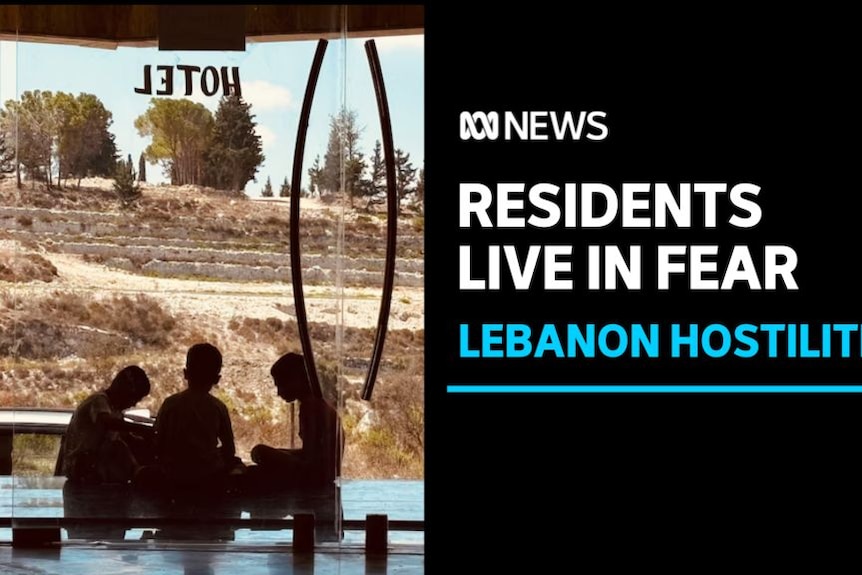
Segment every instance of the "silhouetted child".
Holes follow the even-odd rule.
[[[149,378],[141,367],[133,365],[124,368],[118,372],[107,389],[92,394],[78,405],[71,419],[62,443],[63,455],[63,472],[70,480],[88,483],[105,483],[128,482],[139,467],[139,462],[129,444],[133,440],[146,442],[145,438],[153,433],[149,427],[124,421],[123,411],[135,405],[150,393]]]
[[[218,487],[229,472],[242,463],[235,457],[235,446],[231,423],[227,408],[223,402],[211,395],[210,390],[219,382],[223,356],[216,347],[207,343],[199,343],[188,349],[184,374],[188,388],[165,399],[155,420],[157,459],[168,481],[174,487]]]
[[[322,486],[331,484],[340,473],[341,460],[343,455],[343,432],[340,419],[334,407],[313,393],[305,367],[303,356],[295,353],[288,353],[277,360],[271,369],[271,374],[279,396],[287,402],[299,401],[299,434],[302,441],[302,449],[281,449],[263,445],[256,445],[251,452],[252,460],[259,465],[259,473],[273,479],[281,485]]]

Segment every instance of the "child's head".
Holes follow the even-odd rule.
[[[123,410],[127,409],[135,405],[149,394],[151,388],[149,379],[144,370],[136,365],[130,365],[120,370],[113,379],[108,389],[108,393],[111,401],[118,409]]]
[[[198,343],[188,349],[184,374],[190,388],[208,391],[217,384],[220,378],[220,372],[222,365],[222,355],[216,347],[208,343]]]
[[[303,355],[295,353],[287,353],[278,359],[271,368],[271,375],[277,388],[278,395],[288,402],[306,399],[311,393],[311,388],[305,365]]]

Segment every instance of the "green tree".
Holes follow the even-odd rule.
[[[15,156],[14,149],[10,146],[6,146],[6,136],[1,125],[0,127],[0,178],[3,178],[5,174],[11,173],[15,171]]]
[[[63,92],[57,92],[51,96],[48,105],[55,120],[54,131],[51,135],[52,147],[52,157],[57,170],[57,184],[61,189],[64,176],[68,177],[68,154],[73,151],[73,147],[66,142],[66,137],[71,125],[77,121],[77,106],[73,95]],[[78,146],[73,146],[76,152]]]
[[[365,195],[363,182],[365,181],[363,175],[365,168],[365,162],[362,153],[356,151],[353,157],[347,157],[345,164],[345,182],[346,190],[352,207],[355,198]]]
[[[120,160],[116,165],[113,188],[122,208],[127,209],[133,206],[141,196],[141,192],[140,188],[136,182],[136,177],[130,155],[128,162]]]
[[[379,203],[383,201],[382,195],[386,190],[386,176],[385,163],[380,141],[376,140],[371,159],[369,178],[361,180],[358,193],[366,198],[366,204],[365,209],[369,210],[373,204]]]
[[[139,182],[147,182],[146,173],[146,158],[144,153],[142,152],[139,157],[139,161],[138,164],[139,168],[138,179]]]
[[[0,108],[0,138],[2,138],[2,148],[0,152],[3,158],[1,166],[9,166],[18,176],[18,187],[21,187],[19,163],[16,155],[17,141],[17,132],[16,128],[17,118],[14,111],[4,108]],[[4,173],[0,170],[0,174]]]
[[[279,197],[290,197],[291,192],[290,183],[289,185],[286,175],[280,188]]]
[[[410,161],[410,154],[404,152],[400,149],[395,149],[395,156],[396,180],[396,186],[397,196],[399,200],[399,214],[400,212],[400,201],[406,197],[406,195],[413,191],[412,187],[415,180],[417,170]]]
[[[419,170],[418,180],[416,185],[415,192],[416,198],[420,205],[423,212],[424,212],[424,198],[425,176],[425,172],[424,167]]]
[[[340,138],[340,126],[337,117],[330,117],[330,132],[319,183],[320,187],[320,195],[322,196],[339,191],[341,184],[341,172],[343,161],[343,149]]]
[[[371,161],[370,187],[374,194],[385,192],[386,184],[386,169],[380,141],[376,140]]]
[[[320,156],[317,155],[312,166],[308,169],[309,183],[309,195],[312,196],[316,193],[320,196],[320,191],[323,175],[323,170],[320,164]]]
[[[56,140],[58,179],[58,185],[62,184],[62,178],[77,177],[79,187],[81,178],[88,176],[112,176],[117,160],[117,153],[114,136],[109,130],[112,123],[112,115],[98,98],[92,94],[82,93],[76,97],[59,91],[55,96],[53,104],[56,110],[57,126]]]
[[[148,110],[134,121],[140,136],[150,136],[153,140],[144,152],[151,163],[160,162],[173,185],[198,184],[203,183],[205,163],[204,153],[208,148],[213,130],[213,116],[202,104],[198,104],[186,99],[152,98]]]
[[[357,115],[355,111],[344,109],[339,114],[330,117],[330,132],[320,185],[322,189],[330,193],[345,191],[351,199],[362,193],[362,175],[364,168],[363,154],[359,150],[358,145],[362,130],[357,126]],[[344,175],[344,191],[341,186],[342,178],[342,168]]]
[[[216,188],[243,191],[250,180],[255,180],[255,175],[265,158],[262,152],[262,140],[255,130],[254,116],[250,112],[250,105],[234,94],[221,100],[215,116],[212,140],[207,156],[207,168],[208,182]]]
[[[7,101],[1,119],[5,134],[15,134],[14,147],[17,151],[17,176],[19,188],[21,184],[21,167],[30,180],[42,180],[50,187],[52,183],[51,173],[53,144],[56,132],[57,116],[53,95],[50,91],[24,91],[19,101],[11,100]]]
[[[115,142],[115,137],[113,133],[108,132],[102,140],[99,152],[93,162],[91,174],[96,175],[109,176],[112,172],[112,166],[115,166],[118,158],[117,148]]]
[[[265,185],[261,193],[261,197],[266,197],[268,198],[273,197],[273,191],[271,181],[269,176],[267,178]]]

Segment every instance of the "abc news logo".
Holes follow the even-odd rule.
[[[576,116],[570,111],[563,112],[535,111],[516,113],[506,111],[501,114],[497,112],[469,112],[465,111],[460,113],[460,140],[497,140],[501,137],[501,124],[503,140],[542,141],[553,139],[558,141],[587,139],[595,141],[604,140],[608,134],[608,128],[604,121],[607,113],[600,111],[581,111]]]

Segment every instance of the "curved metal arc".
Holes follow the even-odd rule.
[[[297,322],[305,365],[313,393],[319,398],[323,396],[315,363],[308,326],[304,295],[304,288],[302,276],[299,226],[301,179],[303,159],[311,107],[320,71],[328,42],[324,40],[319,40],[312,64],[304,97],[299,123],[293,164],[290,201],[290,222],[289,226],[291,275]]]
[[[387,228],[383,291],[373,352],[361,396],[363,400],[370,400],[381,361],[389,319],[394,280],[398,208],[398,199],[396,187],[394,149],[388,103],[379,58],[374,40],[368,40],[365,45],[376,96],[382,134],[386,172],[387,198]]]

